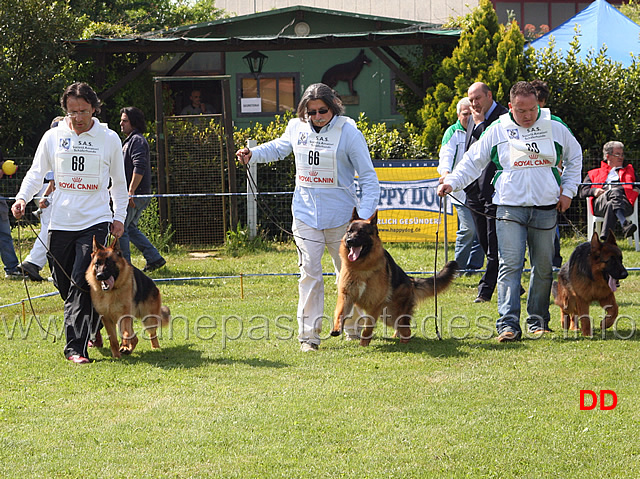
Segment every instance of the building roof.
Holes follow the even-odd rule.
[[[137,52],[152,53],[219,52],[262,50],[287,50],[341,48],[363,48],[375,46],[440,43],[456,43],[461,30],[444,29],[440,26],[412,21],[366,15],[302,6],[296,6],[248,15],[240,16],[142,34],[126,38],[105,38],[99,37],[83,40],[69,40],[79,52],[92,53],[114,53]],[[320,31],[304,36],[297,36],[291,27],[296,22],[321,19],[325,21],[314,23],[313,28]],[[328,17],[343,21],[327,22]],[[255,25],[262,26],[262,31],[257,32]],[[346,31],[351,27],[357,31]],[[242,28],[247,25],[253,28]]]

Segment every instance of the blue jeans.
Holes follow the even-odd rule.
[[[552,263],[554,252],[554,241],[557,213],[555,209],[545,210],[532,207],[498,206],[497,211],[497,218],[511,219],[515,221],[498,220],[496,225],[498,238],[499,268],[497,285],[498,293],[498,312],[500,316],[496,324],[498,334],[507,331],[515,333],[517,338],[523,334],[520,325],[520,287],[525,255],[525,247],[529,247],[531,270],[530,281],[527,299],[527,328],[529,333],[548,328],[549,317],[550,292],[553,278]]]
[[[119,241],[120,247],[124,256],[129,262],[131,261],[130,242],[142,253],[148,265],[149,264],[158,261],[162,258],[161,254],[138,228],[138,222],[143,212],[148,206],[152,198],[134,198],[135,207],[128,206],[127,211],[127,215],[124,225],[124,232]]]
[[[16,270],[19,263],[18,259],[16,255],[13,241],[11,233],[11,228],[8,214],[8,206],[5,200],[0,200],[0,257],[4,265],[5,273],[10,273]]]
[[[458,218],[458,229],[456,233],[455,252],[455,259],[461,270],[470,270],[482,268],[484,261],[484,252],[481,245],[478,240],[472,214],[470,210],[464,206],[455,205]]]

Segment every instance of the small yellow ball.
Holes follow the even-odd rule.
[[[3,162],[2,166],[2,170],[6,175],[10,176],[14,174],[16,172],[17,168],[13,160],[7,160]]]

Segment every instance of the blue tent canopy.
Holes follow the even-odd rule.
[[[596,0],[583,10],[559,26],[530,43],[530,47],[541,50],[549,46],[550,37],[555,38],[555,47],[563,56],[571,48],[569,44],[576,34],[574,25],[579,24],[580,57],[584,58],[589,51],[593,50],[596,55],[604,44],[607,48],[607,56],[613,60],[627,67],[632,63],[631,53],[637,56],[640,52],[640,26],[632,21],[605,0]]]

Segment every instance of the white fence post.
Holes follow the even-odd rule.
[[[256,184],[255,188],[257,188],[257,163],[251,163],[248,165],[247,188],[247,223],[249,230],[250,238],[255,238],[257,234],[257,197],[250,179],[253,178],[253,180]],[[252,148],[257,146],[257,141],[253,139],[247,139],[247,147]]]

